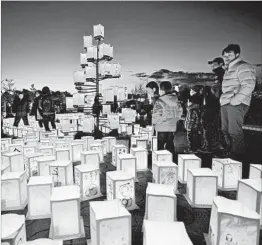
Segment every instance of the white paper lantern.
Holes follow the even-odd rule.
[[[7,214],[1,215],[2,224],[1,225],[2,230],[1,231],[1,244],[4,245],[19,245],[25,242],[26,242],[26,231],[25,216],[23,215],[19,215],[11,213]]]
[[[214,174],[211,169],[207,168],[201,168],[197,169],[188,169],[187,180],[187,190],[186,197],[189,203],[192,207],[201,208],[211,208],[212,206],[214,197],[217,196],[218,192],[218,179],[217,175]],[[205,193],[204,195],[202,194]]]
[[[86,150],[90,150],[90,143],[91,145],[94,141],[94,137],[92,136],[84,136],[80,138],[86,142]]]
[[[239,201],[232,200],[219,196],[214,198],[211,214],[208,239],[210,244],[214,245],[227,244],[250,244],[259,245],[259,226],[260,218],[259,214],[251,210]]]
[[[126,134],[127,132],[127,135],[132,135],[133,131],[133,126],[131,125],[127,125],[126,130],[127,130]]]
[[[140,137],[139,135],[131,135],[131,146],[136,146],[137,144],[137,140],[141,138]]]
[[[3,211],[16,210],[23,210],[27,204],[27,182],[26,173],[24,172],[7,172],[2,175],[1,187],[2,192],[1,197],[1,210]]]
[[[262,229],[262,179],[241,179],[243,180],[239,180],[238,187],[237,196],[237,200],[246,205],[249,209],[254,211],[260,214],[260,225]]]
[[[177,191],[178,181],[178,166],[174,163],[170,161],[157,161],[153,163],[152,163],[153,183],[168,185],[174,186],[173,187],[175,192]]]
[[[262,178],[262,165],[260,164],[250,164],[249,178],[252,179]]]
[[[140,148],[131,148],[130,151],[131,154],[136,157],[137,161],[137,171],[144,171],[148,170],[148,153],[146,149]]]
[[[41,139],[38,145],[39,149],[43,147],[48,147],[53,145],[53,144],[49,138],[47,139]]]
[[[100,24],[96,25],[94,25],[93,28],[93,33],[94,39],[104,39],[104,26],[103,26]]]
[[[125,154],[129,153],[127,151],[127,147],[124,145],[112,145],[112,165],[116,167],[117,165],[118,159],[118,155]]]
[[[3,173],[11,172],[10,164],[6,163],[5,164],[2,160],[1,169],[1,175],[5,174]]]
[[[102,109],[103,113],[103,114],[107,114],[111,113],[111,105],[105,104],[107,105],[103,105],[103,111]]]
[[[177,220],[176,207],[177,203],[177,199],[172,186],[158,184],[148,183],[148,185],[146,191],[146,201],[145,220],[158,221],[162,221],[173,222]]]
[[[73,183],[73,166],[71,161],[68,161],[64,160],[62,161],[58,161],[50,162],[49,165],[49,172],[53,177],[54,187],[59,186],[72,185]]]
[[[77,142],[73,141],[70,146],[70,150],[72,155],[72,158],[71,158],[73,162],[80,161],[81,157],[81,153],[84,149],[84,140],[81,140]]]
[[[117,166],[117,170],[119,171],[121,170],[129,174],[136,180],[137,180],[137,165],[136,161],[137,161],[136,157],[131,154],[122,154],[118,156],[119,160]]]
[[[44,146],[39,148],[39,152],[45,156],[53,156],[54,154],[54,147],[52,146]]]
[[[180,183],[185,184],[187,181],[187,171],[188,169],[192,169],[201,168],[201,159],[196,156],[197,155],[191,154],[178,154],[178,179]]]
[[[18,152],[13,152],[9,153],[4,153],[2,156],[2,164],[6,166],[6,165],[10,166],[10,171],[13,172],[23,172],[24,170],[24,161],[22,153]]]
[[[100,163],[104,162],[104,158],[102,144],[100,143],[92,143],[94,144],[90,144],[90,150],[93,151],[97,151],[99,152],[100,162]]]
[[[62,161],[65,160],[67,161],[71,159],[70,156],[70,149],[68,148],[55,148],[55,154],[56,160]]]
[[[217,176],[218,174],[218,188],[222,190],[229,190],[227,191],[233,190],[237,190],[238,182],[242,177],[242,163],[228,158],[222,159],[217,158],[213,158],[212,161],[212,170]]]
[[[16,139],[12,139],[12,144],[24,145],[24,142],[22,138],[18,138]]]
[[[117,244],[115,245],[122,244],[131,245],[132,235],[131,215],[121,204],[119,200],[115,200],[111,201],[96,201],[90,202],[90,228],[92,245],[113,244]]]
[[[23,145],[19,144],[9,144],[11,145],[6,145],[6,149],[10,152],[18,152],[21,153],[19,152],[23,153]]]
[[[24,141],[24,145],[29,146],[36,146],[34,147],[38,148],[39,143],[37,138],[33,138],[31,139],[27,139]]]
[[[27,153],[29,154],[24,154],[24,164],[27,175],[27,178],[30,178],[31,176],[35,176],[39,175],[39,170],[37,164],[37,158],[43,156],[43,154],[39,153]]]
[[[84,118],[83,121],[83,132],[92,133],[94,129],[94,125],[95,121],[93,116],[89,116],[91,117]]]
[[[82,237],[84,237],[84,229],[83,220],[80,216],[80,190],[79,186],[73,185],[71,186],[67,186],[57,187],[52,189],[51,202],[52,217],[51,215],[50,237],[52,239],[57,239],[70,240]]]
[[[57,131],[45,132],[46,131],[42,132],[39,132],[39,136],[40,140],[43,139],[48,139],[52,136],[57,136]]]
[[[28,241],[24,243],[20,244],[23,245],[63,245],[63,240],[57,240],[59,239],[53,240],[45,238],[39,238],[41,239],[36,239],[32,241]]]
[[[39,176],[48,176],[50,175],[49,168],[49,164],[55,161],[56,161],[56,160],[55,156],[41,156],[43,157],[39,157],[36,159],[38,171],[39,171]]]
[[[12,144],[12,139],[10,138],[1,138],[1,150],[6,150],[7,149],[6,146]]]
[[[108,153],[111,153],[112,151],[113,145],[116,145],[116,138],[114,137],[109,137],[111,136],[107,137],[103,137],[103,139],[108,141],[108,145],[107,143],[108,149]]]
[[[157,151],[158,147],[158,141],[157,136],[152,136],[151,145],[151,151]]]
[[[92,36],[84,36],[83,38],[84,48],[87,49],[90,47],[92,47],[92,43],[93,39]]]
[[[164,237],[164,244],[187,245],[193,245],[187,233],[185,226],[183,222],[161,222],[144,220],[144,230],[143,245],[156,245],[163,244],[163,239]]]
[[[119,121],[119,114],[108,114],[108,121],[110,129],[118,129],[119,127],[120,122]]]
[[[137,135],[139,134],[140,129],[140,125],[139,124],[135,124],[134,127],[134,134]]]
[[[55,139],[53,143],[54,147],[55,148],[68,148],[69,146],[68,142],[67,142],[63,139],[56,139],[56,141]]]
[[[100,160],[100,155],[99,151],[82,151],[81,154],[81,164],[84,165],[86,164],[95,168],[98,168],[99,170]]]
[[[137,142],[137,146],[138,148],[142,148],[147,150],[148,142],[148,140],[144,139],[137,139],[136,144]]]
[[[89,66],[85,67],[85,78],[90,79],[95,79],[96,77],[96,68],[92,66]]]
[[[36,177],[31,177],[29,181],[27,186],[28,190],[28,208],[27,219],[40,219],[51,218],[51,206],[50,201],[53,184],[52,176],[34,176]]]
[[[87,53],[80,53],[80,64],[83,66],[87,65]]]
[[[88,165],[87,164],[83,165],[75,166],[75,184],[79,186],[80,188],[80,196],[82,201],[93,199],[101,196],[100,187],[100,172],[99,168],[92,166],[94,165]]]
[[[123,171],[111,171],[106,173],[107,198],[107,200],[119,199],[124,207],[125,207],[129,210],[133,210],[133,209],[137,208],[135,201],[135,192],[134,177],[128,173],[127,173]]]
[[[37,152],[37,148],[34,146],[25,146],[24,144],[23,149],[23,153],[24,155],[28,154],[35,153]]]

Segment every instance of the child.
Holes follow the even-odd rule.
[[[200,107],[201,99],[199,95],[198,94],[194,94],[189,98],[188,102],[186,119],[185,120],[185,128],[187,132],[188,149],[184,151],[186,152],[184,153],[193,153],[195,152],[201,148],[201,138],[202,132],[201,119],[201,115]]]

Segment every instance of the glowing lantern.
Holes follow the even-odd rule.
[[[116,142],[116,138],[114,137],[103,137],[103,139],[108,141],[107,148],[108,146],[107,152],[110,153],[112,152],[112,148],[114,144],[115,146]]]
[[[53,156],[54,154],[54,147],[52,146],[44,146],[39,148],[39,152],[45,156]]]
[[[24,154],[24,162],[25,168],[27,175],[28,178],[32,176],[36,176],[39,175],[39,172],[37,164],[37,158],[43,156],[43,154],[39,153],[27,153],[29,154]]]
[[[137,208],[135,201],[135,192],[134,177],[131,175],[123,171],[110,171],[106,173],[107,198],[107,200],[119,199],[124,207],[125,207],[129,210],[133,210],[133,209]]]
[[[1,197],[1,210],[3,211],[18,210],[23,210],[27,204],[27,182],[26,173],[24,172],[6,172],[0,177],[2,178],[1,183],[2,192]]]
[[[84,48],[87,49],[90,47],[92,47],[92,43],[93,39],[92,36],[84,36],[83,38]]]
[[[86,150],[89,150],[90,148],[90,143],[91,145],[94,141],[94,137],[92,136],[83,136],[81,139],[86,141]]]
[[[187,171],[188,169],[192,169],[201,168],[201,159],[196,156],[197,155],[191,154],[178,154],[178,179],[180,183],[185,184],[187,181]]]
[[[98,168],[99,169],[100,160],[99,151],[82,151],[81,154],[81,164],[84,165],[86,164],[95,168]]]
[[[84,150],[84,140],[78,140],[77,142],[75,141],[72,142],[70,146],[70,148],[72,156],[72,160],[73,162],[80,161],[81,152]]]
[[[6,147],[9,153],[10,152],[19,152],[23,153],[23,145],[21,144],[9,144],[11,145],[6,145]]]
[[[146,191],[146,203],[145,220],[156,221],[160,221],[173,222],[177,220],[176,208],[177,202],[177,198],[175,194],[174,193],[173,186],[157,184],[149,183],[148,184]]]
[[[55,154],[56,160],[62,161],[64,160],[68,161],[66,160],[70,160],[70,149],[68,148],[55,148]]]
[[[211,169],[207,168],[200,168],[196,169],[188,169],[187,180],[187,192],[186,197],[189,203],[192,207],[203,208],[211,208],[212,206],[214,197],[216,197],[218,193],[218,179],[217,175],[214,174]],[[202,194],[205,193],[205,195]]]
[[[262,165],[260,164],[250,164],[249,178],[251,179],[255,179],[259,178],[258,179],[262,178]]]
[[[12,152],[10,153],[6,153],[2,154],[2,164],[5,165],[10,166],[10,171],[13,172],[23,172],[24,170],[24,161],[22,153],[18,152]]]
[[[112,148],[112,165],[116,167],[117,165],[118,159],[118,155],[125,154],[127,153],[127,147],[124,145],[113,145]]]
[[[55,156],[41,156],[43,157],[39,157],[36,159],[37,165],[37,167],[39,171],[39,176],[48,176],[50,175],[49,170],[49,164],[55,161],[56,161],[56,160]]]
[[[99,39],[104,39],[104,26],[103,26],[100,24],[96,25],[94,25],[93,28],[93,33],[94,39],[96,39],[101,40]]]
[[[119,160],[117,166],[117,170],[120,171],[124,171],[131,175],[136,181],[137,177],[137,172],[136,161],[137,161],[136,157],[131,154],[122,154],[118,156]]]
[[[136,157],[137,161],[137,171],[144,171],[148,170],[148,153],[146,149],[142,148],[130,148],[130,153],[134,156]]]
[[[260,218],[259,214],[251,210],[242,203],[238,201],[232,200],[219,196],[214,198],[212,207],[208,238],[209,242],[213,245],[226,244],[250,244],[259,245],[259,240],[260,224]]]
[[[131,245],[132,235],[131,214],[127,210],[127,209],[122,206],[119,200],[113,200],[111,201],[96,201],[90,202],[90,225],[91,239],[92,245],[113,244],[122,244]]]
[[[228,158],[222,159],[217,158],[213,158],[212,161],[212,170],[217,176],[218,174],[218,188],[222,190],[237,190],[238,182],[242,177],[242,163]]]
[[[136,143],[138,144],[136,144],[138,148],[142,148],[147,150],[148,146],[148,140],[144,139],[137,139]]]
[[[83,66],[87,65],[87,53],[80,53],[80,62],[81,66]]]

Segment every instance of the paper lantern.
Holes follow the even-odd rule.
[[[52,146],[52,143],[50,139],[41,139],[38,145],[39,149],[43,147],[47,147]]]
[[[92,44],[93,40],[92,36],[84,36],[83,38],[84,48],[87,49],[90,47],[92,47]]]
[[[39,143],[37,138],[33,138],[35,139],[27,139],[24,141],[24,145],[29,146],[36,146],[34,147],[38,148]]]
[[[81,163],[82,165],[86,164],[95,168],[99,168],[100,160],[99,151],[82,151],[81,154]]]
[[[233,190],[237,190],[238,182],[238,180],[242,178],[242,163],[228,158],[222,159],[217,158],[213,158],[212,161],[212,170],[217,176],[218,174],[218,188],[222,190],[226,190],[228,191]]]
[[[63,240],[53,240],[45,238],[38,238],[40,239],[36,239],[32,241],[28,241],[24,243],[20,244],[23,245],[63,245]]]
[[[36,177],[31,177],[29,181],[27,186],[28,190],[28,208],[27,219],[31,220],[34,219],[40,219],[51,218],[51,208],[50,201],[53,184],[52,176],[34,176]]]
[[[218,179],[217,175],[214,174],[211,169],[207,168],[199,168],[197,169],[188,169],[187,180],[187,190],[186,197],[191,207],[202,208],[211,208],[212,206],[214,197],[217,196],[218,192]],[[204,195],[202,194],[205,193]]]
[[[134,134],[137,135],[139,134],[140,129],[140,125],[139,124],[135,124],[134,127]]]
[[[36,159],[38,171],[39,171],[39,176],[48,176],[50,175],[49,168],[49,164],[55,161],[56,161],[56,160],[55,156],[41,156],[43,157],[39,157]]]
[[[258,179],[262,178],[262,165],[260,164],[250,164],[249,179],[255,179],[259,178]]]
[[[33,153],[37,152],[37,150],[35,146],[23,146],[23,153],[24,155]]]
[[[88,47],[87,50],[87,61],[90,62],[94,61],[95,57],[95,54],[96,50],[94,46],[90,46],[92,47]]]
[[[157,136],[152,136],[151,147],[151,151],[157,151],[158,147],[158,141]]]
[[[11,172],[10,164],[6,163],[5,164],[2,160],[1,169],[1,175],[5,174],[3,173]]]
[[[250,244],[259,245],[259,228],[260,216],[255,212],[251,210],[239,201],[232,200],[219,196],[214,198],[211,214],[208,239],[210,244],[214,245],[227,244]]]
[[[260,226],[262,229],[262,179],[241,179],[238,184],[237,199],[239,201],[242,203],[251,210],[252,210],[260,214]]]
[[[127,147],[124,145],[113,145],[112,148],[112,165],[116,167],[117,165],[118,159],[118,155],[129,153],[127,151]]]
[[[103,114],[107,114],[111,113],[111,105],[105,104],[107,105],[103,105],[103,110],[102,108]]]
[[[83,65],[83,67],[87,65],[87,53],[80,53],[80,63],[82,67]]]
[[[164,240],[164,244],[187,245],[193,245],[187,233],[185,226],[183,222],[161,222],[144,220],[144,228],[143,245],[156,245],[163,244],[163,238]]]
[[[55,154],[56,160],[63,161],[63,160],[67,161],[70,160],[70,149],[68,148],[55,148]]]
[[[131,154],[136,157],[137,161],[137,171],[144,171],[148,170],[148,153],[146,149],[140,148],[131,148],[130,151]]]
[[[3,150],[8,149],[6,147],[7,145],[11,145],[12,143],[12,139],[10,138],[1,138],[1,149]]]
[[[103,137],[103,139],[108,141],[107,148],[108,146],[108,148],[107,152],[110,153],[112,152],[113,145],[116,145],[116,138],[114,137]]]
[[[110,172],[106,172],[106,178],[107,196],[107,200],[119,199],[124,207],[125,207],[129,210],[133,210],[133,209],[137,208],[135,201],[135,192],[134,177],[128,173],[127,173],[123,171],[108,171]]]
[[[18,138],[16,139],[12,139],[12,144],[24,145],[24,142],[22,138]]]
[[[137,139],[136,144],[137,142],[137,146],[138,148],[142,148],[147,150],[148,142],[148,140],[144,139]]]
[[[82,139],[81,141],[75,142],[73,141],[70,146],[70,148],[72,156],[72,160],[73,162],[80,161],[81,155],[81,153],[84,149],[84,142]]]
[[[27,178],[30,178],[31,176],[35,176],[39,175],[39,170],[38,168],[36,159],[39,157],[43,156],[43,154],[39,153],[27,153],[29,154],[24,154],[24,164],[27,176]]]
[[[119,114],[108,114],[108,121],[110,129],[118,129],[119,127],[120,122],[119,121]]]
[[[94,165],[88,165],[87,164],[83,165],[75,166],[75,184],[79,186],[80,188],[80,195],[81,201],[83,201],[93,199],[101,196],[100,187],[100,172],[99,168],[92,166]]]
[[[53,146],[44,146],[39,148],[39,152],[45,156],[53,156],[54,154],[54,150]]]
[[[87,66],[86,68],[85,66],[85,78],[88,79],[95,79],[96,77],[96,67],[91,66]]]
[[[133,131],[133,126],[131,125],[127,125],[126,130],[127,135],[132,135]]]
[[[87,145],[86,150],[90,150],[90,143],[91,145],[94,141],[94,137],[92,136],[84,136],[80,138],[85,141],[86,141],[86,147]]]
[[[168,185],[174,186],[173,187],[175,192],[177,191],[178,179],[178,166],[174,163],[170,161],[157,161],[153,163],[152,163],[153,183]]]
[[[122,244],[131,245],[132,235],[131,215],[121,204],[119,200],[114,200],[110,201],[94,201],[90,202],[90,227],[91,239],[92,245],[113,244],[117,245]]]
[[[82,217],[80,215],[80,190],[79,186],[73,185],[71,186],[65,186],[54,188],[52,189],[51,202],[51,209],[52,215],[51,217],[50,236],[51,239],[57,239],[70,240],[82,237],[84,237],[84,226]]]
[[[178,179],[180,183],[185,184],[187,181],[187,171],[188,169],[192,169],[201,168],[201,159],[196,156],[197,155],[191,154],[178,154]]]
[[[111,69],[111,75],[114,77],[120,77],[121,71],[121,65],[119,64],[112,64]],[[118,100],[123,100],[124,97],[125,99],[125,93],[120,93],[122,94],[119,94],[121,99]],[[123,90],[120,92],[124,92]],[[113,51],[113,46],[112,49]],[[124,89],[123,87],[122,89]]]
[[[131,154],[122,154],[118,156],[119,160],[117,166],[117,170],[119,171],[121,170],[129,174],[136,180],[137,180],[137,165],[136,161],[137,161],[136,157]]]
[[[19,144],[9,144],[11,145],[6,145],[6,149],[10,152],[19,152],[23,153],[23,145]]]
[[[7,214],[1,215],[2,224],[1,225],[2,230],[1,231],[1,244],[4,245],[19,245],[25,242],[26,242],[26,231],[25,216],[23,215],[19,215],[11,213]]]
[[[45,132],[39,132],[39,136],[40,140],[44,139],[48,139],[52,136],[57,136],[57,132],[55,131],[47,132],[43,131]]]
[[[90,150],[93,151],[97,151],[99,152],[100,162],[100,163],[104,162],[104,158],[102,144],[100,143],[94,143],[90,145]]]
[[[137,140],[141,138],[140,137],[139,135],[131,135],[131,146],[136,146],[137,144]]]
[[[146,191],[146,201],[145,220],[173,222],[177,220],[176,207],[177,203],[177,199],[175,194],[174,193],[173,186],[157,184],[152,183],[148,183],[148,185]]]
[[[88,118],[84,118],[83,121],[83,132],[92,133],[94,129],[94,125],[95,121],[94,122],[94,117],[86,117]]]
[[[113,56],[113,47],[108,44],[104,44],[104,43],[100,45],[100,49],[101,49],[103,53],[103,57],[104,59],[110,61],[108,60],[112,60]]]
[[[103,26],[100,24],[96,25],[94,25],[93,28],[93,33],[94,39],[98,39],[99,40],[104,39],[104,26]]]
[[[0,177],[2,177],[1,186],[2,190],[1,199],[1,210],[3,211],[18,210],[23,210],[27,204],[27,182],[26,173],[24,172],[6,172]]]
[[[53,177],[54,187],[59,186],[72,185],[73,183],[73,166],[71,161],[61,160],[63,161],[58,161],[50,162],[49,165],[49,172]]]
[[[2,164],[10,166],[10,171],[13,172],[23,172],[24,170],[24,161],[23,154],[19,152],[13,152],[9,153],[4,153],[2,156]]]

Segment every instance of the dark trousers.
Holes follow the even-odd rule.
[[[197,150],[201,148],[201,142],[202,136],[200,132],[198,131],[200,130],[194,130],[192,131],[187,131],[187,138],[188,144],[188,148],[193,151]]]
[[[50,131],[49,125],[49,121],[50,122],[53,129],[56,129],[55,120],[43,120],[44,126],[46,131]]]
[[[158,148],[158,150],[167,150],[173,153],[175,152],[174,141],[174,132],[157,132]]]
[[[27,114],[22,116],[21,115],[17,115],[16,113],[13,126],[18,127],[19,123],[22,118],[24,125],[28,125],[27,126],[29,125]]]
[[[43,121],[42,120],[38,120],[39,127],[42,128],[43,126]]]

